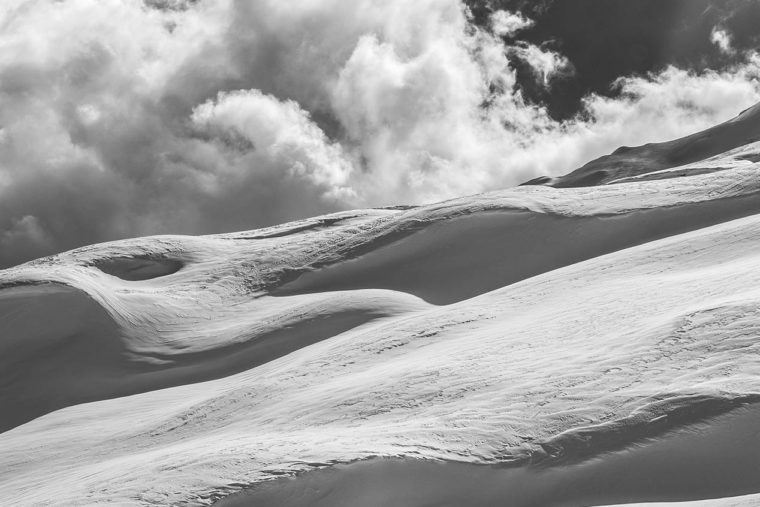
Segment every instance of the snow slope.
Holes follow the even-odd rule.
[[[377,456],[428,458],[480,464],[574,463],[760,400],[760,253],[759,144],[749,144],[712,158],[648,177],[626,174],[619,184],[580,188],[522,187],[415,208],[364,210],[334,214],[256,231],[203,237],[164,236],[134,239],[81,248],[0,272],[0,406],[0,481],[4,504],[207,504],[255,483],[329,464]],[[753,505],[758,497],[748,497],[724,505]]]

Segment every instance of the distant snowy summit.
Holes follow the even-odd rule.
[[[426,206],[342,212],[249,232],[208,236],[154,236],[88,246],[0,271],[0,484],[6,505],[162,504],[202,505],[276,478],[373,457],[411,458],[518,467],[565,467],[648,441],[752,407],[760,400],[760,248],[760,105],[731,121],[677,141],[621,149],[560,178]],[[711,498],[759,492],[760,484],[750,475],[744,482],[716,483]],[[747,496],[705,505],[756,505],[760,498]],[[666,500],[704,498],[681,490]]]
[[[680,139],[668,142],[647,144],[639,147],[621,147],[611,154],[597,159],[566,175],[557,178],[541,177],[525,183],[525,185],[547,185],[559,188],[591,186],[693,175],[718,170],[713,162],[742,161],[753,163],[760,161],[754,143],[760,141],[760,103],[742,112],[739,116],[722,124]]]

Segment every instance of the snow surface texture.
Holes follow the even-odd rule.
[[[162,236],[120,241],[78,249],[0,272],[0,395],[4,409],[0,415],[0,486],[5,504],[206,504],[257,482],[334,463],[378,456],[400,456],[480,463],[572,462],[628,444],[627,438],[654,435],[669,427],[760,400],[760,251],[756,248],[760,235],[760,145],[756,142],[693,164],[630,175],[612,185],[578,188],[522,187],[415,208],[344,212],[250,232],[201,237]],[[701,505],[755,505],[758,496],[696,504]]]

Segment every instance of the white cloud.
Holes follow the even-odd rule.
[[[556,74],[566,72],[570,65],[569,61],[563,56],[556,52],[549,50],[545,50],[535,45],[522,43],[514,46],[510,48],[510,52],[530,65],[544,86],[548,87],[550,83],[550,79]]]
[[[622,78],[617,83],[623,93],[620,99],[611,99],[593,96],[586,99],[586,109],[594,120],[589,123],[576,122],[563,138],[568,150],[576,150],[582,159],[591,159],[608,153],[618,146],[625,145],[634,146],[652,142],[661,142],[697,132],[732,118],[745,108],[760,101],[760,61],[756,58],[750,58],[747,64],[722,72],[709,72],[698,74],[671,67],[657,75],[648,77]]]
[[[316,187],[325,187],[327,197],[350,199],[354,194],[346,184],[351,171],[351,162],[346,159],[340,145],[329,142],[323,132],[310,119],[307,113],[294,101],[280,101],[274,97],[255,90],[219,93],[217,100],[205,102],[194,109],[191,115],[191,122],[210,139],[221,141],[221,151],[237,152],[238,158],[244,159],[244,166],[250,171],[279,171],[289,173],[290,177],[305,178]]]
[[[503,36],[512,37],[518,32],[527,28],[533,25],[533,21],[525,17],[521,14],[503,10],[498,10],[493,12],[490,18],[492,30],[496,35]]]
[[[721,51],[722,53],[730,55],[736,53],[732,45],[731,35],[726,31],[716,27],[712,30],[710,39]]]
[[[206,233],[249,228],[349,207],[426,202],[513,185],[541,174],[560,175],[623,144],[635,144],[677,137],[725,119],[758,100],[757,57],[729,72],[694,75],[673,69],[651,79],[622,79],[623,99],[587,98],[591,121],[554,122],[542,108],[526,103],[515,87],[516,78],[508,60],[517,50],[545,83],[567,64],[561,55],[521,43],[506,49],[498,36],[472,27],[460,0],[359,0],[155,1],[142,5],[121,0],[14,1],[0,12],[0,186],[0,265],[91,242],[152,233]],[[514,33],[529,22],[514,13],[495,14],[493,29],[500,34]]]

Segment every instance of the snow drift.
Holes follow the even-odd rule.
[[[453,461],[461,466],[568,467],[741,410],[752,412],[759,401],[760,233],[760,143],[755,142],[756,109],[731,122],[672,144],[625,152],[641,161],[635,170],[611,157],[597,162],[611,178],[594,179],[595,186],[525,186],[421,207],[362,210],[338,213],[255,231],[202,237],[168,236],[142,238],[90,246],[0,271],[0,401],[5,409],[0,416],[1,484],[7,504],[204,504],[282,476],[368,458],[387,457]],[[740,488],[720,490],[720,496],[760,491],[760,480]],[[652,154],[688,164],[668,168],[648,157]],[[750,506],[753,497],[736,500]]]

